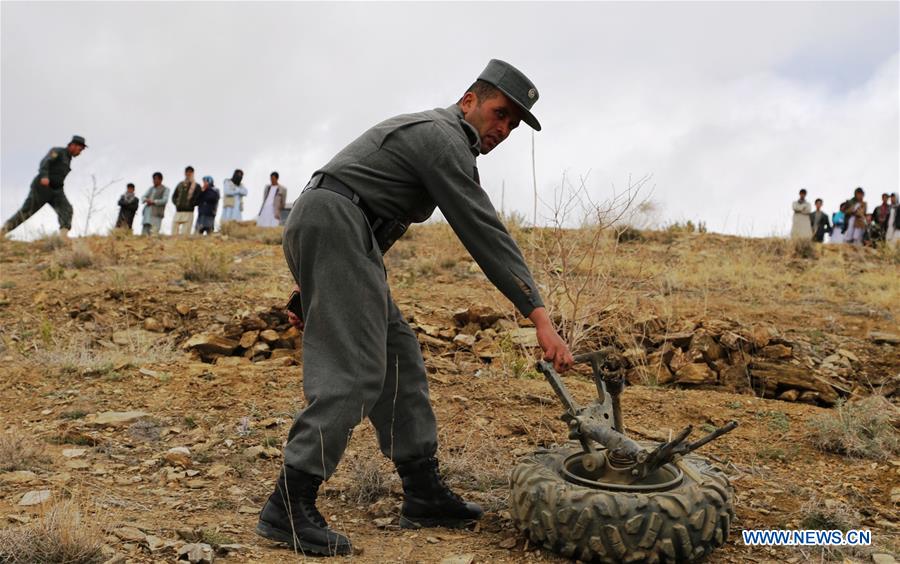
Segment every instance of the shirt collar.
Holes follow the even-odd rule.
[[[480,144],[481,146],[480,135],[476,129],[464,119],[464,115],[461,109],[457,104],[454,104],[447,108],[459,121],[462,129],[466,136],[470,144],[470,149],[473,155],[477,157],[480,153]]]

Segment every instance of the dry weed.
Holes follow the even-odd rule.
[[[101,549],[103,542],[102,533],[88,522],[83,522],[79,510],[72,501],[64,501],[53,506],[35,522],[0,530],[0,562],[7,564],[43,563],[90,564],[102,561]]]
[[[192,254],[182,263],[184,280],[200,282],[217,281],[225,280],[230,275],[230,260],[221,253],[213,252],[206,254]]]
[[[282,244],[283,231],[282,227],[269,228],[259,227],[255,224],[255,221],[230,221],[222,224],[220,228],[220,233],[224,236],[231,238],[255,241],[265,244],[278,245]]]
[[[343,492],[349,501],[357,505],[369,505],[387,495],[390,490],[388,477],[392,473],[386,469],[384,461],[377,457],[357,455],[347,459],[343,464],[344,470],[349,477],[351,485]]]
[[[32,470],[42,467],[49,462],[42,446],[32,441],[30,437],[16,430],[11,431],[0,435],[0,472],[5,472],[21,470]]]
[[[900,435],[896,427],[900,417],[900,410],[883,396],[874,395],[855,402],[841,403],[828,413],[820,415],[812,419],[809,424],[811,431],[810,439],[815,447],[826,452],[832,452],[854,457],[861,457],[882,460],[900,453]]]
[[[44,235],[35,240],[35,244],[42,250],[46,252],[53,252],[66,246],[67,240],[59,235],[58,233],[52,233],[47,235]]]
[[[76,243],[69,252],[62,257],[61,264],[69,268],[81,269],[93,267],[97,262],[93,252],[85,243]]]
[[[479,432],[469,436],[463,445],[455,447],[442,447],[439,457],[441,474],[453,489],[480,493],[479,500],[487,511],[496,511],[506,507],[508,495],[509,461],[501,455],[506,451],[496,440],[491,439]]]
[[[133,365],[171,362],[181,355],[175,348],[171,341],[163,337],[152,339],[146,337],[144,333],[136,333],[127,344],[114,349],[96,347],[90,340],[82,337],[73,337],[65,341],[56,341],[51,337],[44,340],[44,346],[34,353],[33,360],[44,367],[53,369],[66,373],[95,376],[108,376]]]

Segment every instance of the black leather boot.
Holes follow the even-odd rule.
[[[330,529],[315,504],[322,479],[284,466],[279,476],[274,493],[270,496],[261,512],[256,530],[257,534],[269,540],[287,544],[298,552],[329,556],[350,554],[353,548],[347,537]]]
[[[395,464],[401,477],[404,493],[404,500],[401,511],[400,524],[402,528],[440,527],[461,528],[472,524],[483,516],[483,510],[478,504],[465,501],[445,484],[438,471],[438,463],[437,458],[431,457]]]

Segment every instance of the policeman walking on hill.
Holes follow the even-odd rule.
[[[308,406],[298,415],[290,431],[281,474],[259,517],[258,534],[312,554],[349,554],[352,545],[347,537],[330,529],[315,505],[319,485],[333,474],[354,427],[366,416],[373,422],[382,452],[393,461],[402,479],[404,494],[400,523],[402,527],[461,526],[477,521],[484,513],[478,505],[464,500],[446,486],[438,470],[436,422],[430,403],[424,363],[417,338],[392,299],[381,256],[412,222],[424,222],[438,206],[455,232],[494,285],[535,325],[544,357],[562,371],[573,363],[571,352],[552,326],[528,266],[479,182],[476,155],[489,153],[523,121],[537,131],[541,126],[530,110],[539,97],[535,86],[524,74],[506,62],[493,59],[454,106],[394,117],[371,128],[316,173],[294,205],[286,223],[283,244],[287,262],[302,295],[304,388]]]
[[[82,136],[75,135],[66,147],[52,147],[40,163],[38,174],[31,183],[29,194],[20,210],[9,219],[0,230],[0,237],[13,230],[42,208],[45,204],[49,204],[57,213],[60,228],[59,235],[66,237],[72,225],[73,209],[63,190],[64,181],[70,170],[71,159],[80,155],[87,146]]]

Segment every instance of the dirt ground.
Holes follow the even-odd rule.
[[[81,509],[82,526],[99,531],[106,559],[118,554],[128,562],[170,562],[186,538],[231,547],[225,562],[299,562],[307,560],[254,535],[257,513],[271,490],[281,462],[280,451],[294,413],[303,406],[301,358],[298,351],[276,358],[221,357],[210,363],[183,347],[194,334],[221,332],[246,316],[282,308],[292,285],[276,235],[144,239],[114,236],[71,242],[57,248],[53,241],[0,242],[0,433],[23,441],[12,453],[23,460],[0,467],[0,528],[25,527],[55,501],[73,499]],[[736,490],[736,516],[728,543],[710,557],[709,562],[801,562],[846,558],[870,562],[872,553],[896,554],[900,543],[900,453],[879,459],[850,457],[815,449],[809,423],[838,409],[701,387],[635,384],[622,394],[626,428],[639,439],[663,438],[691,423],[698,429],[737,420],[739,428],[701,450],[728,474]],[[335,477],[324,485],[320,508],[332,527],[347,533],[356,547],[355,562],[438,562],[457,556],[457,562],[565,561],[531,544],[513,526],[506,508],[509,470],[536,448],[565,441],[566,431],[550,387],[526,368],[536,353],[528,348],[499,349],[488,359],[450,345],[425,348],[432,399],[439,423],[442,461],[450,482],[461,494],[486,506],[487,515],[475,530],[398,530],[400,484],[389,463],[380,455],[370,424],[360,426]],[[852,398],[890,390],[886,409],[897,409],[896,382],[900,376],[900,346],[872,343],[871,332],[897,334],[900,311],[900,265],[889,254],[868,250],[820,248],[818,258],[799,263],[775,243],[709,235],[679,235],[634,242],[608,255],[619,267],[605,281],[631,313],[651,310],[677,320],[715,319],[770,326],[815,348],[838,342],[855,357]],[[510,305],[481,275],[444,225],[418,227],[389,254],[386,261],[396,302],[415,325],[454,328],[453,312],[478,303],[516,319]],[[803,528],[816,513],[843,513],[854,528],[871,529],[875,548],[865,551],[747,547],[741,540],[742,529]],[[573,372],[565,381],[583,403],[595,393],[589,378]],[[45,505],[20,506],[24,493],[49,489],[51,500]],[[144,412],[121,423],[102,423],[103,412]],[[709,265],[705,277],[698,274],[698,265]]]

